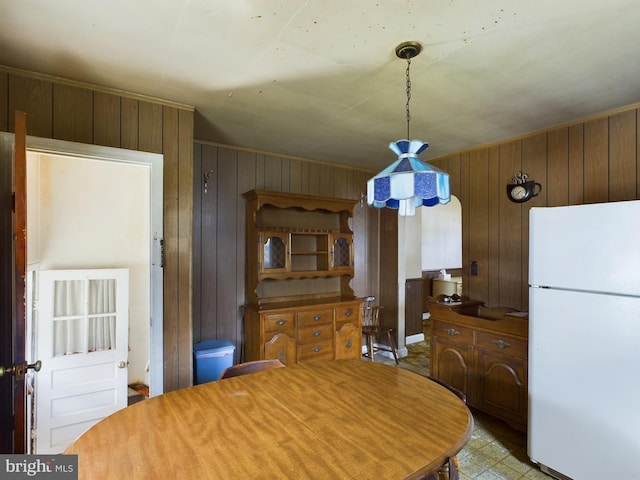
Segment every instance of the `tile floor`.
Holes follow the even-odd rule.
[[[484,413],[471,409],[474,419],[474,429],[471,439],[458,455],[460,466],[460,480],[513,480],[550,479],[554,478],[543,473],[529,459],[526,452],[526,433],[514,429],[504,422]],[[409,369],[418,373],[426,373],[419,367],[401,362],[400,367]],[[377,354],[376,361],[387,364],[395,365],[393,359]]]
[[[460,480],[505,480],[528,479],[548,479],[553,478],[541,472],[529,459],[526,452],[526,434],[514,429],[502,421],[478,411],[471,409],[475,424],[473,433],[471,438],[465,447],[458,455],[460,466]]]

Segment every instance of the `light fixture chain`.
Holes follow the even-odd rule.
[[[411,121],[410,108],[411,90],[410,69],[411,61],[409,57],[407,57],[406,80],[406,93],[407,97],[406,108],[407,130],[407,140],[410,140],[410,119]]]

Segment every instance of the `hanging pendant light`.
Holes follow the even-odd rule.
[[[418,155],[428,148],[428,143],[418,140],[410,140],[410,105],[411,93],[410,70],[411,59],[418,55],[421,50],[421,45],[416,42],[405,42],[396,47],[396,56],[407,60],[406,79],[407,102],[406,104],[407,138],[390,143],[389,148],[398,156],[398,160],[383,170],[367,182],[367,203],[371,206],[378,208],[393,208],[399,210],[399,214],[408,216],[414,215],[416,207],[443,204],[450,202],[449,179],[448,174],[418,159]]]

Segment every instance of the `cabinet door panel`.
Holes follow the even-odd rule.
[[[278,359],[283,363],[289,365],[296,363],[296,343],[294,338],[284,333],[278,333],[269,341],[264,344],[264,359]]]
[[[432,349],[432,364],[433,368],[432,375],[464,393],[468,399],[472,399],[472,394],[469,381],[472,374],[471,365],[472,353],[472,347],[460,344],[451,343],[442,341],[437,337],[433,337]]]
[[[331,262],[331,269],[336,270],[353,271],[353,239],[351,234],[331,234],[331,250],[330,254]]]
[[[478,380],[476,400],[478,408],[488,411],[519,424],[526,423],[527,405],[526,362],[522,359],[497,355],[489,351],[478,350]]]
[[[273,232],[261,232],[260,237],[259,254],[258,258],[260,259],[259,270],[263,274],[272,273],[281,273],[286,272],[290,269],[289,248],[289,236],[287,233]]]
[[[362,334],[360,328],[350,323],[346,323],[338,330],[336,332],[335,359],[359,359],[362,354]]]

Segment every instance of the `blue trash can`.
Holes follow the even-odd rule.
[[[231,342],[227,340],[206,340],[193,345],[194,365],[194,384],[200,384],[218,380],[219,376],[225,369],[233,364],[235,345]]]

